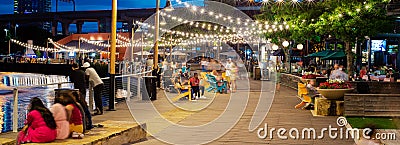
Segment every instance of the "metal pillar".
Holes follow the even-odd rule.
[[[112,0],[112,11],[111,30],[111,38],[110,63],[110,83],[109,102],[109,107],[107,111],[115,111],[115,103],[114,105],[115,99],[115,75],[116,77],[115,71],[115,67],[116,55],[115,57],[116,51],[116,32],[117,14],[117,0]]]
[[[156,0],[156,8],[155,25],[155,35],[154,39],[155,43],[154,48],[154,56],[153,63],[154,69],[158,68],[158,45],[159,29],[159,14],[160,4],[160,0]]]

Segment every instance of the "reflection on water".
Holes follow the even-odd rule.
[[[48,107],[50,107],[54,100],[54,89],[57,89],[57,85],[44,86],[38,87],[30,87],[28,86],[41,85],[48,83],[68,82],[69,79],[62,76],[50,75],[46,75],[26,73],[0,73],[0,131],[3,132],[12,131],[12,120],[13,104],[14,100],[12,90],[14,87],[18,87],[18,127],[21,128],[23,127],[27,112],[27,107],[31,98],[35,97],[39,97],[44,103]],[[71,88],[74,86],[71,84],[63,84],[61,88]]]

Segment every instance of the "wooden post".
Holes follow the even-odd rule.
[[[13,90],[13,100],[14,98],[13,107],[13,120],[12,118],[13,122],[13,132],[18,132],[18,90],[19,89],[15,88]]]

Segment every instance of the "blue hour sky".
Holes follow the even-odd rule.
[[[112,0],[75,0],[76,4],[76,9],[77,11],[90,10],[111,10],[111,6]],[[156,0],[118,0],[118,9],[122,9],[141,8],[150,8],[155,7]],[[13,8],[14,0],[0,0],[0,14],[12,14],[14,9]],[[62,2],[59,1],[58,11],[73,11],[73,5],[72,3]],[[55,7],[56,1],[52,0],[52,9],[53,13],[55,11]],[[165,4],[166,0],[160,0],[160,4],[162,8]]]
[[[112,5],[111,7],[112,0],[75,0],[76,4],[76,11],[101,10],[111,10]],[[118,9],[125,9],[146,8],[155,8],[156,6],[156,0],[119,0],[117,1],[118,7]],[[14,0],[0,0],[0,15],[3,14],[13,14],[14,9],[13,4],[14,6]],[[83,31],[84,33],[91,32],[97,32],[97,23],[93,22],[85,22],[83,26]],[[73,4],[72,2],[70,3],[58,1],[58,11],[73,11]],[[70,32],[74,33],[75,31],[76,33],[76,28],[75,24],[71,24],[70,27]],[[56,0],[52,0],[52,12],[55,12],[56,8]],[[160,7],[164,7],[166,3],[166,0],[160,0]],[[119,21],[117,28],[121,28],[121,24]],[[60,22],[58,28],[59,30],[57,31],[61,31],[61,26]],[[175,0],[171,0],[173,5],[177,2]],[[191,0],[181,0],[182,2],[187,1],[193,1]],[[203,1],[201,0],[194,0],[197,1]]]

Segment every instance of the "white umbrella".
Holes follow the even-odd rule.
[[[146,55],[152,55],[154,54],[147,51],[140,52],[140,51],[133,54],[138,55],[143,55],[141,54]]]

